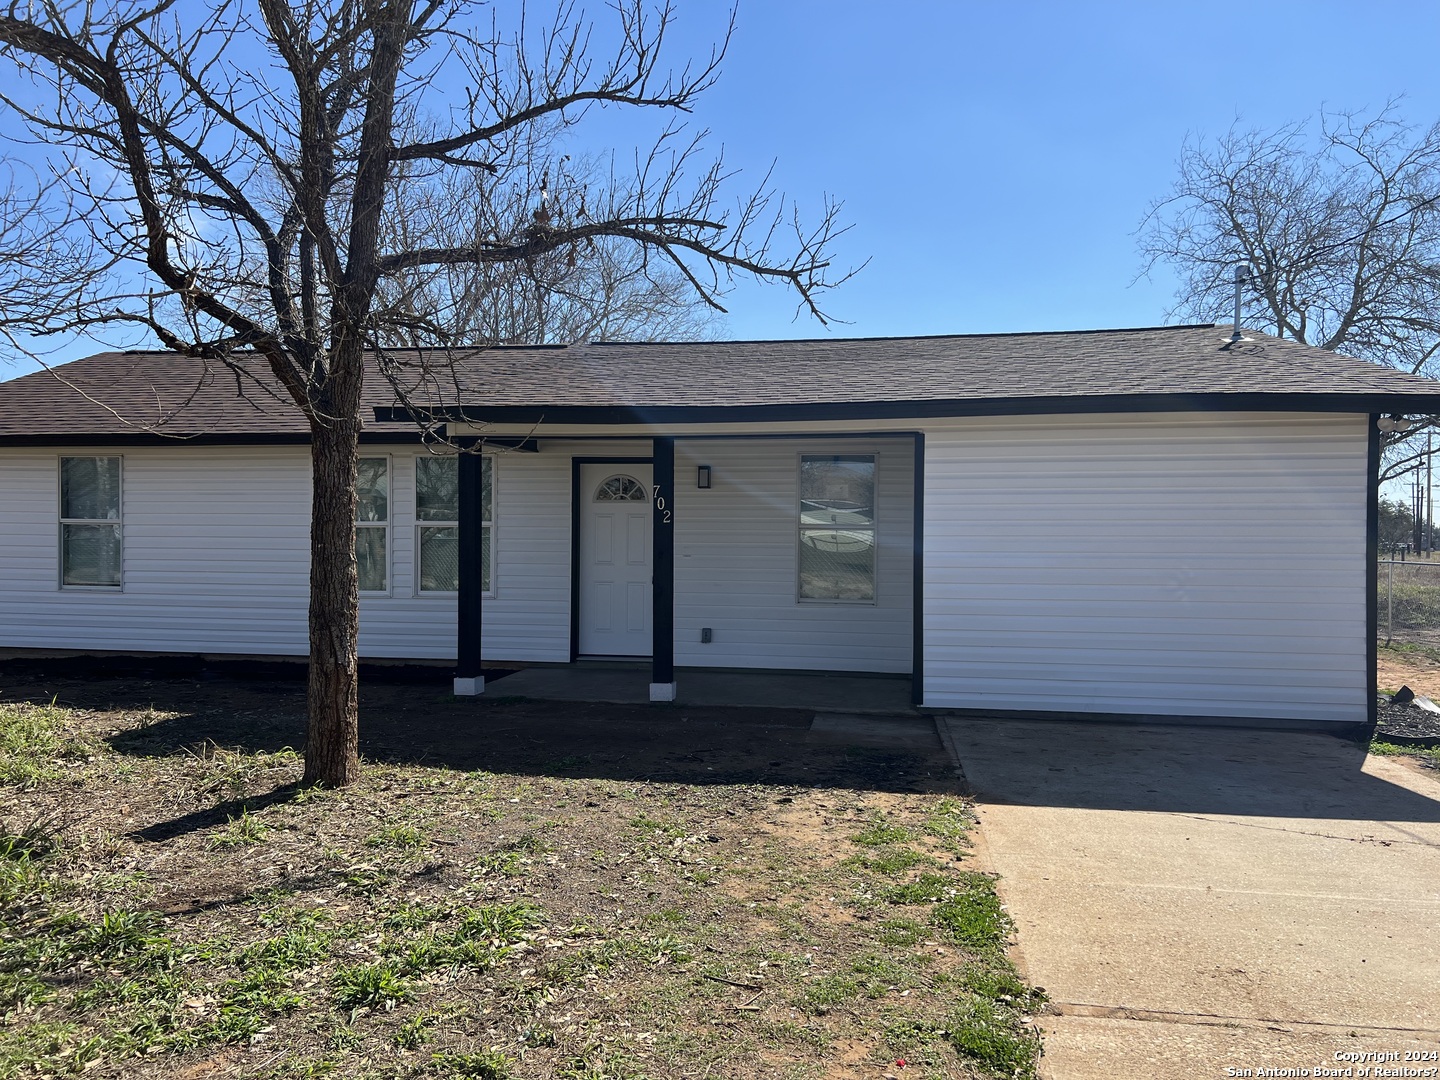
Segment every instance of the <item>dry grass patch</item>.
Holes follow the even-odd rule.
[[[1002,1077],[1032,1076],[1039,1043],[1029,1018],[1041,999],[1019,981],[1003,953],[1010,927],[989,879],[966,864],[968,809],[952,792],[944,757],[805,747],[795,718],[738,712],[706,718],[645,708],[573,721],[572,756],[560,758],[529,704],[470,704],[465,721],[489,731],[491,768],[376,760],[358,785],[340,792],[297,789],[298,755],[245,732],[295,717],[300,691],[223,685],[209,688],[224,705],[203,712],[204,687],[175,708],[0,704],[0,1077],[464,1077],[609,1078]],[[365,724],[380,737],[425,742],[397,698],[366,702]],[[436,730],[456,730],[458,705],[436,700]],[[613,750],[634,722],[648,750]],[[209,734],[186,746],[175,733]]]

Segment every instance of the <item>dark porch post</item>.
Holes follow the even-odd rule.
[[[924,552],[925,434],[917,432],[914,436],[912,551],[912,703],[918,707],[924,704],[924,658],[925,640],[924,601]]]
[[[652,680],[650,686],[650,701],[673,701],[677,697],[674,671],[674,490],[675,462],[673,437],[654,438],[652,451],[654,483],[652,495],[653,574],[652,601]]]
[[[482,459],[478,452],[461,452],[458,462],[458,602],[457,663],[453,690],[456,696],[472,696],[482,694],[484,689],[482,666],[482,537],[481,533]]]

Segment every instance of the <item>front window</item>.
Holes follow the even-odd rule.
[[[875,599],[876,534],[875,491],[876,460],[874,455],[802,455],[800,469],[798,596],[801,601],[873,603]]]
[[[61,586],[85,586],[118,588],[121,584],[123,567],[122,466],[120,457],[65,457],[60,459],[60,516]]]
[[[360,592],[386,592],[388,588],[388,545],[390,496],[389,491],[389,459],[385,457],[359,459],[357,477],[356,533],[356,555]]]
[[[416,458],[416,497],[418,592],[457,592],[459,583],[459,479],[458,455]],[[484,455],[481,459],[481,573],[482,592],[492,592],[493,526],[493,458]]]

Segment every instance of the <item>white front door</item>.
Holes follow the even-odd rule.
[[[648,656],[652,655],[652,527],[651,488],[653,472],[651,464],[586,463],[580,466],[579,654],[590,656]]]

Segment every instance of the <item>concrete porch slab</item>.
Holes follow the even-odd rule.
[[[934,721],[928,717],[881,717],[848,713],[819,713],[813,718],[808,737],[809,741],[882,748],[937,750],[941,748]]]
[[[676,673],[677,705],[788,708],[812,709],[818,712],[856,714],[917,715],[910,701],[910,678],[778,672],[727,672],[682,669]],[[551,700],[639,704],[650,703],[650,665],[588,664],[583,662],[567,666],[526,668],[504,678],[486,690],[497,695]]]

